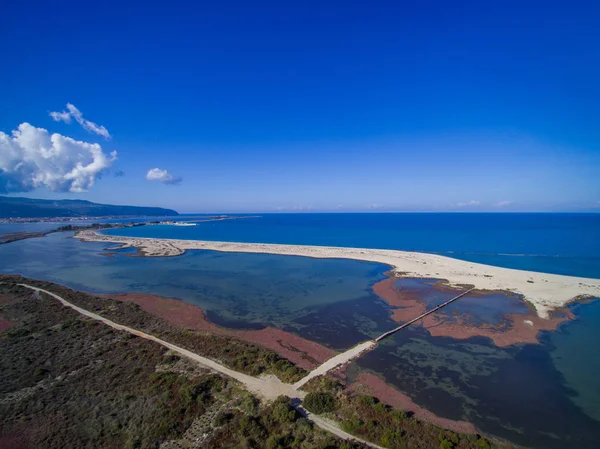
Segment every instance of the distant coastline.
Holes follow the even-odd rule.
[[[583,278],[511,269],[469,262],[432,254],[391,250],[317,246],[289,245],[206,241],[125,237],[101,234],[95,231],[85,230],[77,233],[75,237],[83,241],[117,243],[123,248],[131,247],[136,248],[145,256],[152,257],[179,256],[188,250],[209,250],[227,252],[262,253],[301,256],[319,258],[340,258],[382,263],[390,266],[394,275],[399,277],[430,278],[445,280],[450,286],[459,286],[470,285],[481,291],[507,291],[522,295],[524,299],[533,305],[538,315],[544,319],[550,319],[550,312],[580,298],[600,297],[600,279]]]
[[[171,220],[163,221],[154,220],[146,221],[111,223],[102,223],[96,222],[89,224],[64,225],[43,231],[23,231],[4,234],[0,234],[0,244],[4,244],[26,239],[43,237],[50,234],[60,232],[77,232],[83,230],[108,229],[127,228],[156,225],[179,226],[184,227],[195,226],[199,223],[236,219],[257,218],[261,218],[258,216],[231,216],[222,215],[202,217],[200,220],[175,221]],[[96,217],[82,217],[78,218],[68,217],[54,217],[52,218],[30,218],[24,219],[18,218],[4,219],[0,219],[0,224],[11,223],[19,223],[54,222],[59,223],[67,221],[79,221],[91,218],[95,220]],[[98,220],[116,219],[139,218],[141,217],[125,217],[117,216],[115,217],[97,217]]]

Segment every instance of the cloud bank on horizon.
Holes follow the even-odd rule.
[[[477,200],[469,200],[471,201],[459,202],[455,206],[459,208],[476,207],[481,205],[481,202]]]
[[[49,113],[50,117],[55,121],[61,121],[70,124],[72,118],[85,129],[89,132],[102,136],[107,139],[111,139],[111,135],[105,127],[97,124],[84,118],[80,110],[71,103],[67,103],[66,108],[68,109],[62,112],[54,111]]]
[[[153,168],[148,171],[145,178],[149,181],[157,181],[166,184],[173,185],[181,183],[182,179],[183,178],[174,176],[166,170],[158,168]]]
[[[9,135],[0,130],[0,193],[10,193],[31,191],[39,187],[47,187],[50,191],[61,192],[84,192],[90,189],[105,170],[109,168],[116,159],[117,155],[116,150],[107,155],[99,144],[80,141],[56,133],[50,134],[48,130],[35,127],[25,121]]]

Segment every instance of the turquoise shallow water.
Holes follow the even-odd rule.
[[[207,251],[190,251],[181,256],[172,258],[108,257],[101,254],[106,245],[99,243],[82,243],[63,234],[52,234],[43,238],[30,239],[0,246],[0,273],[15,273],[48,280],[74,288],[98,293],[143,292],[178,298],[194,304],[212,313],[215,320],[241,326],[245,323],[282,326],[297,317],[302,316],[307,308],[366,297],[376,298],[369,288],[372,284],[384,278],[386,266],[349,260],[331,260],[259,254],[222,253]],[[131,254],[131,250],[123,250],[121,254]]]
[[[102,256],[104,244],[79,242],[65,234],[54,234],[47,237],[0,245],[0,272],[10,272],[53,281],[83,290],[102,293],[130,291],[152,293],[177,298],[200,306],[207,310],[211,319],[224,326],[250,328],[271,325],[341,350],[398,325],[390,319],[389,305],[372,293],[372,285],[382,279],[387,266],[350,260],[326,260],[287,256],[191,251],[180,257],[168,258],[125,257],[131,250],[119,251],[116,257]],[[447,418],[471,420],[482,430],[527,446],[542,448],[595,448],[600,438],[600,367],[597,362],[597,349],[600,302],[573,306],[579,320],[563,325],[557,332],[543,334],[541,345],[521,345],[500,349],[484,338],[457,341],[450,338],[432,337],[418,326],[396,335],[357,363],[360,368],[376,372],[397,388],[411,396],[417,403]],[[464,303],[456,303],[448,314],[469,312],[474,321],[498,323],[504,310],[519,314],[525,306],[502,295],[488,295],[487,300],[466,297]],[[420,288],[430,308],[446,297],[422,281],[404,280],[404,287]]]

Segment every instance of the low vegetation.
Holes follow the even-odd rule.
[[[75,312],[61,306],[56,301],[40,300],[23,287],[0,287],[0,296],[11,298],[0,302],[2,315],[19,324],[0,335],[0,446],[19,448],[111,447],[152,448],[162,441],[180,436],[191,423],[216,401],[219,394],[226,395],[227,381],[207,372],[196,372],[193,378],[177,373],[156,373],[156,367],[167,362],[164,347],[112,329],[100,323],[85,319]]]
[[[314,427],[312,423],[300,415],[294,408],[290,399],[286,397],[280,397],[270,405],[253,414],[235,411],[226,417],[218,417],[218,423],[224,423],[223,427],[207,442],[207,447],[232,448],[255,448],[278,449],[294,448],[309,449],[331,449],[335,448],[348,449],[367,448],[362,444],[342,441]]]
[[[335,408],[335,399],[333,395],[329,393],[323,392],[313,392],[307,394],[302,404],[307,410],[313,413],[320,414],[324,413],[333,412]]]
[[[19,448],[123,448],[130,449],[163,448],[307,448],[325,449],[334,448],[357,449],[365,446],[342,441],[316,428],[296,411],[289,398],[281,397],[270,404],[264,405],[233,381],[208,371],[152,342],[113,329],[96,321],[90,320],[53,300],[16,285],[0,285],[0,314],[17,324],[0,335],[0,447]],[[280,364],[280,369],[287,369],[287,365]]]
[[[153,335],[201,355],[217,361],[233,369],[250,375],[273,374],[285,382],[294,382],[304,377],[308,372],[270,350],[244,341],[229,337],[214,335],[200,330],[182,329],[173,325],[161,318],[142,310],[139,305],[102,296],[102,297],[74,291],[65,287],[52,283],[21,278],[9,277],[11,282],[24,282],[54,292],[74,304],[110,319],[118,323],[126,325]]]
[[[333,379],[321,376],[311,380],[306,386],[309,392],[302,405],[311,412],[324,415],[340,423],[343,430],[362,439],[373,442],[385,448],[398,449],[402,448],[429,449],[433,448],[448,449],[480,449],[505,448],[512,447],[503,443],[489,441],[480,435],[462,434],[444,430],[436,426],[416,420],[410,412],[393,408],[384,404],[372,396],[352,394],[344,391],[341,383]]]

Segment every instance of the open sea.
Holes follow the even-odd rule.
[[[267,214],[257,218],[216,221],[185,227],[163,225],[113,230],[106,233],[125,236],[266,243],[378,248],[434,253],[474,262],[519,269],[585,277],[600,278],[600,214],[508,213],[379,213],[345,214]]]
[[[104,244],[79,242],[66,233],[0,245],[0,273],[17,273],[96,293],[145,292],[176,298],[201,306],[212,321],[227,327],[252,329],[267,326],[280,328],[341,351],[398,325],[391,318],[392,308],[372,292],[372,286],[386,277],[387,265],[349,260],[308,258],[291,256],[190,251],[176,258],[132,258],[134,250],[119,250],[107,258]],[[562,324],[556,332],[542,332],[539,345],[521,344],[500,348],[482,336],[460,341],[449,337],[433,337],[421,326],[413,326],[385,341],[376,350],[354,362],[349,372],[367,371],[376,374],[426,408],[443,417],[471,421],[482,431],[533,448],[599,448],[600,432],[600,300],[570,305],[577,319]],[[188,227],[161,225],[113,230],[108,233],[133,236],[400,249],[436,253],[476,262],[537,271],[600,278],[600,214],[281,214],[245,219],[208,222]],[[527,313],[526,307],[519,300],[496,293],[481,297],[468,297],[452,305],[456,314],[468,310],[475,323],[499,324],[503,313]],[[431,306],[443,301],[444,295],[421,280],[402,280],[404,288],[418,288]],[[0,224],[0,234],[7,232]]]

